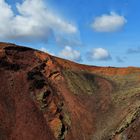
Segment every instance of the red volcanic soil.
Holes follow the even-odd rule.
[[[101,67],[81,65],[70,61],[61,59],[39,51],[9,43],[0,43],[0,140],[128,140],[139,140],[140,136],[140,68],[135,68],[131,67],[127,68]]]
[[[117,67],[119,68],[115,67],[106,67],[92,66],[84,65],[75,63],[71,61],[62,59],[60,58],[55,57],[56,61],[64,68],[68,68],[72,70],[87,70],[88,72],[100,74],[105,75],[111,76],[118,75],[126,75],[138,72],[140,72],[140,68],[134,67],[128,67],[126,68],[127,67],[122,68],[124,67],[121,68]]]

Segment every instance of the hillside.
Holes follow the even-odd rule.
[[[125,68],[101,67],[81,65],[70,61],[61,59],[39,51],[9,43],[0,43],[0,140],[139,140],[140,136],[140,68],[131,67]]]

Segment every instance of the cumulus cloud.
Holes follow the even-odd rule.
[[[95,18],[92,24],[92,27],[95,31],[100,32],[114,32],[120,30],[127,22],[127,21],[124,16],[118,14],[114,12],[110,12],[110,14],[104,14],[100,16]]]
[[[41,47],[40,50],[46,53],[49,51],[44,47]]]
[[[1,31],[0,38],[3,39],[32,39],[36,40],[45,39],[49,38],[47,37],[53,34],[73,34],[77,32],[77,27],[71,23],[65,20],[59,16],[55,13],[49,10],[48,8],[43,1],[44,0],[23,0],[23,2],[21,3],[17,3],[16,6],[18,14],[15,14],[10,5],[7,4],[5,0],[0,0],[0,26],[0,33]]]
[[[110,60],[111,58],[111,56],[109,52],[107,52],[109,51],[103,48],[94,48],[94,49],[87,53],[87,56],[89,60],[100,60],[101,61],[106,60]]]
[[[140,53],[140,47],[136,47],[138,48],[130,48],[127,50],[127,54],[135,54]]]
[[[13,22],[11,22],[13,19],[14,14],[13,13],[10,6],[6,3],[5,2],[4,0],[0,0],[0,14],[1,12],[0,17],[0,30],[1,34],[0,32],[0,37],[4,37],[11,33],[12,32],[11,27],[12,26],[11,23]]]
[[[40,51],[47,53],[49,53],[51,55],[55,55],[55,54],[51,52],[44,47],[42,47],[41,46]]]
[[[59,56],[64,58],[67,59],[75,61],[81,61],[81,55],[79,51],[73,49],[69,46],[65,46],[65,47],[59,54]]]

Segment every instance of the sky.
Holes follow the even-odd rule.
[[[0,42],[9,42],[34,48],[52,54],[52,55],[67,59],[83,64],[89,65],[106,66],[125,67],[132,66],[136,66],[140,67],[139,61],[140,59],[140,27],[139,29],[140,21],[140,7],[139,9],[140,1],[138,0],[72,0],[7,0],[0,0]]]

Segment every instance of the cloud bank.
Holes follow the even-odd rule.
[[[69,46],[65,46],[65,48],[59,53],[59,57],[60,57],[71,60],[79,62],[80,60],[81,62],[81,55],[79,51],[73,49]]]
[[[104,14],[100,16],[95,18],[92,24],[92,27],[95,31],[100,32],[114,32],[120,30],[127,22],[127,21],[124,16],[118,14],[114,12],[110,12],[110,14]]]
[[[94,49],[87,53],[87,56],[89,60],[95,60],[104,61],[112,59],[111,58],[111,56],[109,52],[107,52],[109,51],[103,48],[94,48]]]
[[[52,35],[65,34],[75,34],[77,31],[77,27],[71,23],[65,20],[59,16],[48,9],[48,8],[43,1],[44,0],[23,0],[22,4],[18,3],[17,2],[16,7],[18,14],[13,11],[10,5],[7,4],[5,0],[0,0],[0,26],[0,39],[4,39],[27,40],[47,40],[48,37]]]

